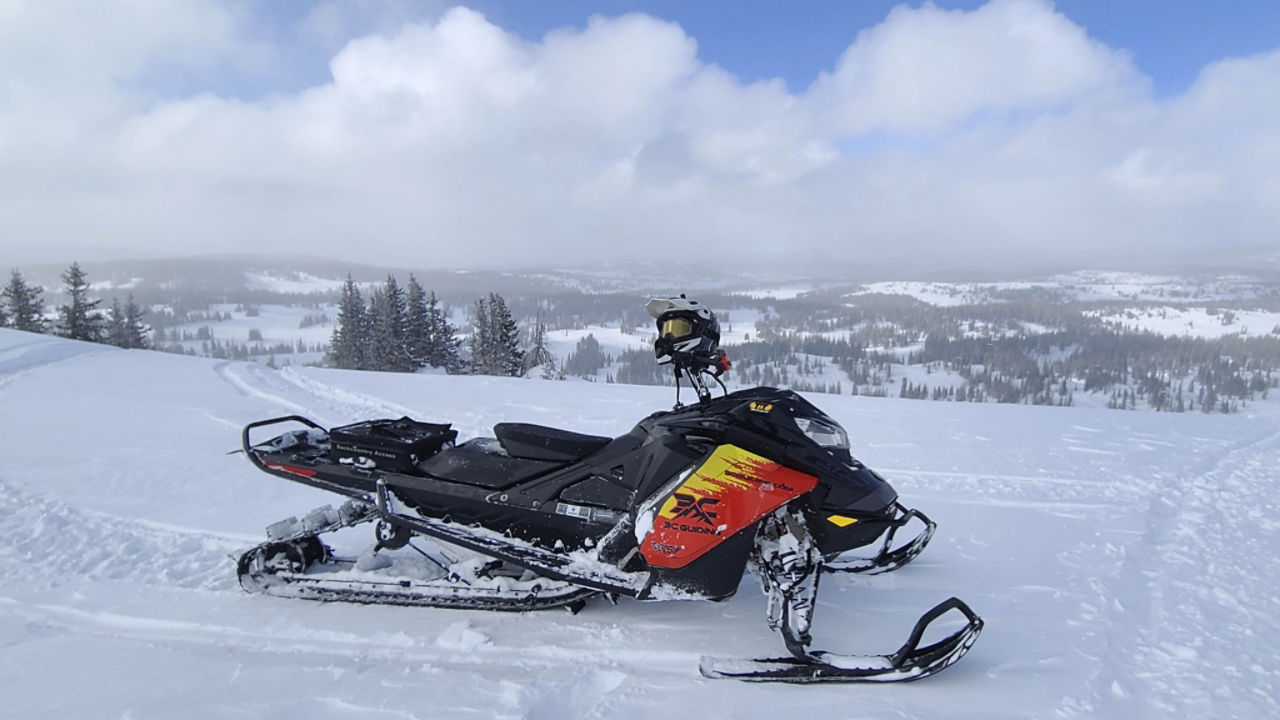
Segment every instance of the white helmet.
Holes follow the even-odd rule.
[[[719,352],[720,329],[714,313],[707,307],[682,295],[678,297],[652,298],[646,305],[647,312],[656,319],[659,336],[655,344],[655,354],[660,364],[675,362],[679,366],[710,366],[720,364],[723,353]]]

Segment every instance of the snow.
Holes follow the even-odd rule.
[[[1207,339],[1215,339],[1230,335],[1263,336],[1274,333],[1280,326],[1280,312],[1241,309],[1227,310],[1198,307],[1153,306],[1106,313],[1099,311],[1086,311],[1086,315],[1097,317],[1107,324],[1132,331],[1146,331],[1165,336],[1177,336]]]
[[[991,301],[990,294],[992,290],[1030,287],[1024,283],[949,283],[906,281],[885,281],[865,285],[854,296],[868,294],[903,295],[915,298],[921,302],[941,307],[949,307],[967,304],[974,304]]]
[[[94,292],[100,292],[114,290],[127,290],[137,288],[144,278],[133,277],[126,281],[117,283],[110,280],[93,282],[89,284],[89,289]]]
[[[763,598],[751,577],[728,602],[594,602],[576,616],[562,611],[516,614],[314,603],[246,594],[237,587],[231,556],[261,540],[264,526],[339,498],[257,472],[237,453],[240,428],[249,421],[298,412],[327,425],[401,414],[456,424],[461,438],[490,435],[493,422],[526,420],[594,434],[618,434],[673,399],[670,388],[455,376],[370,373],[228,362],[111,348],[0,329],[0,665],[6,717],[230,717],[665,718],[694,711],[717,718],[804,712],[826,717],[1264,718],[1280,716],[1275,648],[1280,645],[1280,523],[1273,484],[1280,450],[1280,411],[1271,403],[1249,404],[1238,415],[1156,413],[812,395],[811,399],[846,426],[856,455],[892,481],[904,501],[940,524],[932,545],[916,563],[887,575],[824,577],[815,619],[815,647],[841,652],[886,652],[898,648],[919,614],[953,594],[967,601],[988,623],[971,654],[937,676],[910,685],[790,687],[702,679],[699,657],[772,657],[784,650],[765,624]],[[373,538],[343,538],[356,553]]]
[[[1062,297],[1082,301],[1136,301],[1140,302],[1229,300],[1254,298],[1274,293],[1274,289],[1258,279],[1239,275],[1223,275],[1208,277],[1172,276],[1110,271],[1078,271],[1039,279],[997,282],[952,282],[888,281],[865,284],[850,297],[868,294],[905,295],[927,304],[942,307],[999,302],[1003,294],[1012,291],[1039,289],[1051,291]]]
[[[782,300],[793,299],[818,288],[814,283],[794,283],[770,287],[754,288],[746,290],[735,291],[735,294],[756,299],[775,299]]]
[[[251,290],[260,290],[277,293],[292,294],[303,294],[332,292],[340,289],[344,283],[345,279],[322,278],[303,272],[276,273],[270,272],[251,272],[245,272],[246,287]]]
[[[646,350],[651,352],[656,333],[647,322],[629,334],[623,333],[618,325],[609,327],[594,325],[581,329],[559,329],[546,331],[546,340],[548,348],[561,362],[576,350],[577,343],[588,335],[592,335],[600,345],[602,352],[615,357],[626,350]]]

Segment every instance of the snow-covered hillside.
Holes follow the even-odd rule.
[[[996,282],[953,282],[885,281],[866,284],[850,297],[868,294],[904,295],[926,304],[947,307],[960,305],[999,302],[1007,292],[1035,289],[1046,291],[1064,300],[1091,301],[1121,301],[1138,303],[1159,302],[1198,302],[1253,299],[1275,295],[1274,282],[1257,277],[1234,274],[1166,275],[1109,271],[1076,271],[1043,278]]]
[[[811,398],[848,428],[856,455],[891,479],[906,504],[924,509],[940,526],[925,556],[897,573],[869,578],[827,576],[815,618],[815,647],[851,653],[895,650],[920,613],[951,594],[965,599],[988,623],[971,654],[938,676],[911,685],[772,687],[701,678],[699,655],[774,656],[783,649],[765,625],[762,597],[752,578],[726,603],[593,603],[576,616],[562,611],[520,614],[319,604],[244,594],[229,556],[261,540],[263,525],[337,499],[255,471],[235,450],[245,422],[299,412],[326,424],[405,414],[455,423],[463,438],[486,433],[495,421],[528,421],[599,434],[622,434],[638,417],[671,404],[670,388],[434,375],[382,374],[227,362],[105,347],[0,329],[0,717],[602,718],[741,717],[948,717],[1263,718],[1280,716],[1280,522],[1274,485],[1280,454],[1280,414],[1271,403],[1252,404],[1236,415],[1121,413],[1103,409],[906,401],[822,395]]]

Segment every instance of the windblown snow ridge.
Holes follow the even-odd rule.
[[[238,547],[237,542],[200,533],[158,529],[141,523],[74,507],[25,492],[0,477],[0,566],[8,581],[23,585],[49,587],[71,580],[117,580],[174,587],[223,590],[236,586],[228,555]]]

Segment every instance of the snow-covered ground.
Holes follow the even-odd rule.
[[[1157,306],[1105,313],[1098,311],[1085,311],[1086,315],[1097,317],[1109,325],[1134,332],[1152,332],[1160,335],[1215,339],[1230,335],[1255,336],[1272,334],[1280,328],[1280,313],[1260,310],[1227,310],[1215,309],[1212,313],[1207,307],[1191,307]]]
[[[757,299],[769,298],[778,299],[793,299],[813,290],[818,286],[814,283],[804,282],[806,283],[794,283],[771,287],[755,288],[735,292],[735,294]]]
[[[623,433],[637,418],[671,403],[670,388],[433,375],[384,374],[226,362],[104,347],[0,329],[0,717],[607,718],[736,717],[1003,718],[1272,718],[1280,716],[1280,524],[1274,483],[1280,451],[1280,415],[1270,403],[1252,404],[1234,415],[1152,413],[812,396],[848,429],[857,455],[893,481],[904,502],[927,511],[940,527],[925,556],[898,572],[870,578],[831,576],[823,580],[814,646],[853,653],[896,649],[920,612],[954,593],[987,620],[987,629],[967,658],[938,676],[914,684],[883,686],[776,686],[703,679],[696,670],[700,655],[776,656],[784,651],[765,625],[762,597],[752,579],[727,603],[594,603],[575,616],[562,611],[520,614],[322,604],[244,594],[238,589],[230,556],[258,541],[266,524],[335,499],[257,472],[234,450],[243,423],[298,412],[328,424],[399,414],[454,422],[464,437],[485,433],[494,422],[520,420],[603,434]]]
[[[1036,288],[1055,292],[1063,297],[1084,301],[1105,300],[1147,302],[1201,302],[1219,300],[1250,299],[1275,294],[1275,287],[1256,278],[1237,275],[1224,275],[1213,277],[1172,276],[1110,271],[1078,271],[1039,279],[997,282],[954,282],[886,281],[866,284],[851,296],[855,302],[858,295],[881,294],[910,296],[924,303],[941,307],[999,302],[1003,292]]]
[[[547,348],[562,362],[571,354],[575,352],[578,342],[591,334],[600,345],[602,352],[615,357],[625,351],[638,349],[651,351],[657,333],[648,324],[629,333],[624,333],[617,325],[610,327],[596,325],[580,329],[563,329],[551,330],[546,333]]]
[[[317,293],[337,291],[342,287],[344,280],[339,278],[322,278],[303,272],[282,273],[276,272],[245,272],[246,287],[251,290],[265,290],[270,292],[300,294]]]
[[[941,307],[949,307],[967,304],[978,304],[993,301],[993,297],[1000,291],[1014,289],[1024,289],[1031,286],[1027,283],[953,283],[910,281],[885,281],[865,285],[854,296],[869,294],[903,295],[912,297],[924,303]]]

